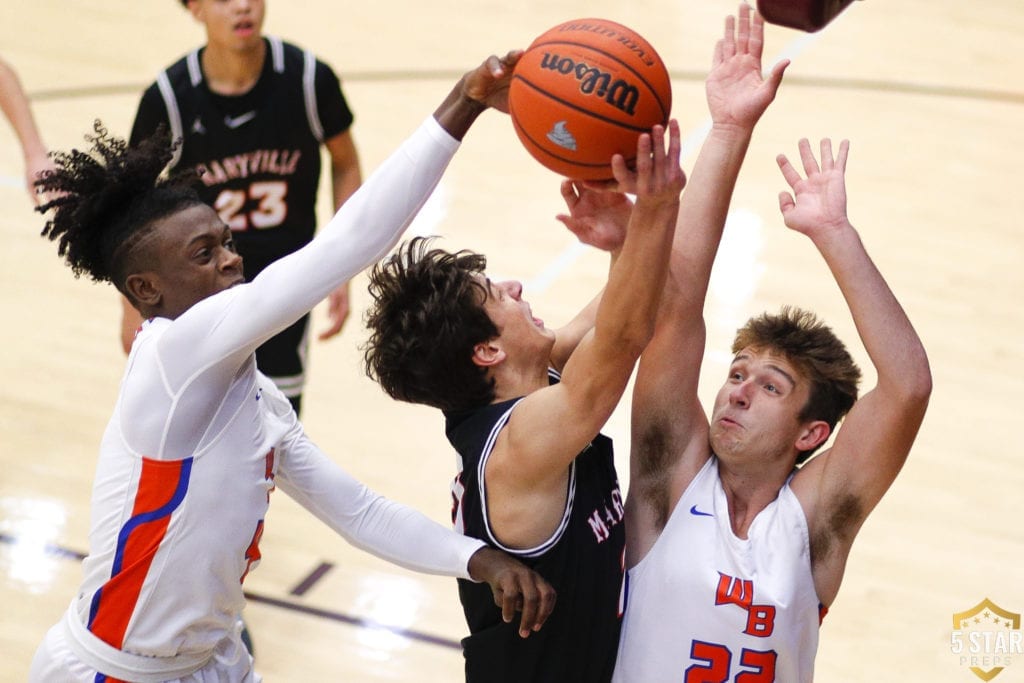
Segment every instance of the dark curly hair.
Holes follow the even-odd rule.
[[[431,247],[431,238],[418,237],[400,246],[398,251],[371,269],[369,289],[373,302],[363,318],[372,335],[363,347],[366,374],[378,383],[394,399],[437,407],[445,411],[462,411],[488,404],[494,400],[494,380],[487,376],[486,369],[472,362],[475,345],[498,336],[498,330],[483,307],[489,293],[476,276],[483,274],[487,257],[467,250],[452,253]]]
[[[124,139],[111,136],[98,119],[94,124],[94,134],[85,138],[93,147],[88,151],[73,150],[53,154],[56,169],[45,173],[35,182],[36,190],[54,198],[36,209],[43,213],[53,212],[40,234],[58,243],[58,255],[63,257],[76,276],[86,274],[96,281],[109,281],[126,295],[125,280],[129,274],[150,266],[148,252],[138,247],[156,221],[180,210],[202,202],[194,187],[197,176],[192,170],[169,177],[161,177],[172,156],[174,147],[165,128],[161,127],[152,137],[131,148]]]
[[[811,382],[811,392],[798,417],[799,421],[820,420],[827,422],[832,431],[857,400],[861,371],[842,342],[831,329],[810,312],[796,307],[786,306],[777,314],[764,313],[747,321],[737,332],[731,349],[734,354],[747,347],[779,353]],[[797,463],[805,462],[816,449],[800,453]]]

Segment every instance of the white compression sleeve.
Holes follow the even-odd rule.
[[[414,571],[469,579],[468,563],[471,556],[484,545],[482,541],[461,535],[435,522],[414,509],[380,496],[352,477],[332,461],[296,427],[286,442],[275,481],[281,489],[355,546],[393,563]]]
[[[271,264],[250,282],[202,300],[177,319],[160,339],[160,354],[170,391],[204,368],[227,359],[241,362],[261,343],[289,325],[326,297],[329,293],[379,259],[395,245],[436,186],[459,144],[430,116],[407,141],[382,164],[306,247]]]

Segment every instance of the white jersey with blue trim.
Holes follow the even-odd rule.
[[[614,679],[617,683],[677,683],[745,680],[811,683],[821,614],[811,572],[808,527],[802,507],[787,482],[776,499],[757,515],[743,540],[732,532],[727,501],[719,476],[717,458],[711,457],[684,492],[661,534],[646,556],[627,573],[626,607]]]
[[[200,301],[174,320],[158,318],[145,322],[131,349],[117,404],[102,441],[91,505],[90,553],[83,563],[84,579],[68,617],[77,623],[67,631],[78,656],[99,671],[128,680],[163,680],[180,677],[205,665],[223,639],[233,637],[244,600],[241,584],[260,559],[259,542],[271,494],[276,485],[357,546],[410,569],[466,578],[468,559],[483,543],[460,536],[410,509],[380,497],[342,471],[307,438],[287,400],[255,366],[254,349],[392,248],[435,186],[459,144],[431,117],[375,172],[310,245],[266,268],[256,279]]]

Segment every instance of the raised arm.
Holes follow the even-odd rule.
[[[670,121],[666,146],[666,131],[659,126],[639,139],[636,172],[629,172],[621,155],[614,158],[613,169],[621,190],[637,196],[620,254],[612,266],[605,290],[598,305],[594,327],[577,346],[565,366],[560,383],[531,393],[513,412],[507,428],[503,429],[488,469],[489,483],[493,472],[507,472],[502,485],[512,491],[531,491],[535,487],[558,486],[572,460],[597,434],[619,401],[638,357],[653,332],[654,319],[666,275],[668,256],[678,210],[679,194],[686,180],[679,163],[680,147],[678,123]]]
[[[707,421],[696,392],[705,345],[703,310],[711,272],[723,231],[731,196],[755,126],[775,96],[789,61],[777,63],[766,77],[762,77],[763,19],[742,3],[737,17],[727,17],[723,37],[715,46],[712,67],[705,82],[712,127],[702,147],[682,199],[672,255],[671,266],[654,337],[641,358],[633,397],[630,508],[630,553],[642,556],[690,479],[707,457]]]
[[[862,342],[877,373],[877,385],[856,402],[847,415],[831,449],[810,460],[794,478],[792,486],[807,513],[812,541],[812,567],[819,598],[828,606],[838,590],[849,549],[864,520],[891,485],[903,465],[922,422],[932,387],[929,363],[921,341],[897,299],[867,253],[858,233],[847,218],[845,176],[849,144],[843,140],[834,158],[830,139],[821,140],[819,164],[806,138],[798,143],[805,178],[781,154],[777,162],[793,193],[780,193],[780,206],[786,226],[809,237],[824,258],[847,303]]]
[[[362,184],[362,174],[358,152],[351,130],[346,130],[329,139],[325,143],[330,161],[330,179],[334,211],[339,210],[342,205]],[[340,333],[350,313],[350,284],[346,282],[331,293],[327,300],[327,318],[330,324],[318,333],[317,338],[322,341],[333,337]]]
[[[54,168],[53,162],[49,159],[47,150],[39,132],[27,97],[15,72],[6,62],[0,59],[0,106],[18,138],[24,157],[26,188],[35,203],[40,204],[40,197],[36,195],[33,185],[39,173]]]
[[[507,110],[507,84],[519,53],[514,52],[501,59],[492,56],[461,78],[430,119],[372,174],[309,245],[269,265],[250,283],[238,286],[196,304],[177,319],[161,340],[161,355],[178,358],[184,353],[193,362],[181,369],[180,376],[166,378],[172,387],[193,375],[196,365],[203,368],[215,363],[231,372],[261,343],[303,315],[338,286],[357,274],[392,248],[435,187],[473,121],[488,107]]]
[[[632,202],[625,193],[597,189],[579,181],[563,180],[560,190],[568,212],[556,216],[581,242],[610,253],[612,266],[622,247],[633,206]],[[551,365],[561,371],[581,340],[593,328],[604,288],[599,293],[567,324],[556,331],[556,341],[552,352]]]

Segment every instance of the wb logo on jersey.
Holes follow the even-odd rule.
[[[743,632],[748,635],[759,637],[769,637],[773,634],[776,611],[775,606],[765,604],[759,605],[753,603],[754,597],[754,586],[753,581],[732,577],[719,571],[719,582],[717,587],[715,605],[735,605],[743,609],[748,613],[746,627]]]

